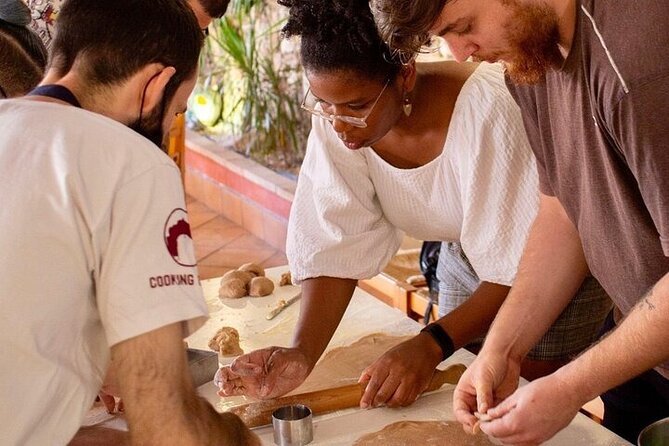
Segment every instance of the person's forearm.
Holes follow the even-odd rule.
[[[508,293],[510,288],[503,285],[487,282],[481,282],[470,298],[451,312],[437,321],[452,339],[455,349],[463,347],[486,333]]]
[[[198,436],[196,445],[209,445],[213,446],[222,445],[238,445],[242,446],[260,444],[253,441],[251,432],[237,415],[230,413],[218,413],[207,401],[202,398],[198,397],[193,408],[193,413],[188,415],[186,422],[193,424],[193,432]]]
[[[327,277],[319,277],[305,280],[302,284],[302,296],[299,317],[293,340],[293,347],[298,348],[309,358],[312,368],[320,357],[327,346],[341,320],[354,292],[358,280]]]
[[[491,351],[504,352],[507,356],[521,359],[542,336],[571,300],[587,275],[588,271],[578,233],[559,202],[556,198],[542,195],[538,214],[532,226],[513,286],[493,323],[482,351]]]
[[[197,396],[190,375],[182,339],[183,329],[180,323],[174,323],[122,342],[112,347],[112,359],[116,370],[121,396],[125,401],[125,412],[129,427],[131,445],[172,444],[178,437],[178,443],[184,445],[247,444],[253,436],[238,418],[228,415],[219,415],[208,403]]]
[[[669,327],[669,274],[666,274],[632,310],[624,320],[611,333],[557,373],[558,378],[570,384],[577,395],[582,395],[584,401],[588,401],[606,391],[669,359],[669,344],[667,340],[667,327]]]

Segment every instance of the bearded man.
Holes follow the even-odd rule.
[[[373,0],[377,23],[385,41],[398,50],[413,56],[432,35],[443,36],[457,60],[474,59],[503,62],[507,69],[509,89],[520,107],[539,170],[541,202],[514,285],[489,334],[482,350],[455,390],[454,405],[457,419],[470,429],[478,421],[473,412],[486,413],[492,419],[481,424],[482,430],[508,444],[533,444],[545,441],[568,424],[583,404],[601,393],[605,405],[604,424],[633,443],[642,427],[669,414],[669,344],[666,332],[669,321],[669,155],[667,150],[669,103],[669,2],[657,0],[417,0],[413,1]],[[612,331],[595,346],[556,372],[518,389],[518,363],[568,302],[575,288],[590,273],[601,283],[616,305],[606,328]]]

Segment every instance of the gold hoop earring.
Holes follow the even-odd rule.
[[[407,117],[411,115],[412,109],[412,104],[409,97],[407,92],[405,92],[404,95],[402,108],[404,113]]]

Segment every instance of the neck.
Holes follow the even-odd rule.
[[[106,87],[92,88],[85,84],[77,73],[69,72],[64,76],[60,76],[50,69],[39,85],[55,84],[64,86],[71,91],[81,104],[81,108],[95,113],[103,115],[120,122],[125,123],[129,122],[128,118],[127,101],[125,100],[123,88]],[[53,98],[36,96],[37,100],[48,102],[63,102]]]
[[[559,46],[563,56],[567,56],[571,48],[574,34],[575,34],[577,7],[576,0],[552,0],[551,4],[557,15],[558,19],[560,38]]]

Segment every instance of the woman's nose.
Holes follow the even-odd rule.
[[[344,133],[352,128],[353,127],[349,124],[343,121],[336,118],[334,118],[331,123],[336,133]]]

